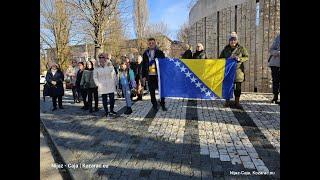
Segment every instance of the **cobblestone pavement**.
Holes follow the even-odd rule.
[[[203,100],[165,99],[168,111],[154,110],[151,107],[150,97],[146,96],[144,101],[135,102],[132,108],[134,112],[130,115],[124,115],[125,100],[121,99],[116,100],[115,110],[122,114],[118,117],[104,117],[101,99],[99,103],[100,111],[92,114],[80,109],[81,104],[72,104],[71,92],[67,91],[63,101],[65,109],[51,112],[51,100],[47,97],[45,103],[40,97],[40,116],[42,121],[52,138],[65,162],[70,165],[69,169],[74,179],[204,179],[279,179],[280,175],[280,106],[268,103],[271,96],[267,94],[243,94],[241,98],[243,109],[239,110],[223,107],[224,100],[207,101]],[[255,172],[268,172],[273,175],[256,175]],[[83,165],[102,165],[93,168]]]

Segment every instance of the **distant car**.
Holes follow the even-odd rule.
[[[40,84],[45,84],[46,83],[45,76],[44,75],[40,75]]]

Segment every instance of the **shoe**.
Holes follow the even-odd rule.
[[[223,106],[226,107],[230,107],[230,100],[226,100]]]
[[[105,117],[108,117],[109,113],[105,113]]]
[[[59,109],[64,109],[64,107],[62,106],[60,106]]]
[[[278,94],[274,93],[273,100],[272,98],[271,103],[279,104],[278,103]]]
[[[95,108],[94,111],[95,112],[99,111],[99,108]]]
[[[118,115],[116,114],[118,113],[112,110],[111,112],[110,110],[110,114],[114,115]]]
[[[162,110],[165,111],[167,111],[167,108],[164,106],[162,106]]]
[[[89,108],[88,107],[84,107],[84,110],[89,110]]]
[[[237,105],[237,102],[234,106],[235,109],[242,109],[242,106],[238,103]]]
[[[153,109],[156,110],[157,110],[157,105],[153,105]]]
[[[81,101],[80,100],[76,100],[76,103],[80,103]]]
[[[139,95],[137,99],[138,102],[139,100],[142,101],[143,99],[142,100],[142,95]]]
[[[89,113],[92,113],[94,111],[91,109],[89,109]]]
[[[234,105],[236,109],[241,109],[241,106],[239,102],[240,101],[240,97],[235,97],[235,104]]]
[[[51,110],[54,111],[58,109],[55,107]]]
[[[127,107],[126,113],[125,111],[124,114],[128,115],[132,113],[132,111],[131,107]]]

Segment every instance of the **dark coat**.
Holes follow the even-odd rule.
[[[143,54],[142,69],[142,76],[143,78],[147,78],[148,79],[149,75],[148,77],[149,73],[149,59],[147,53],[149,50],[148,48]],[[155,54],[154,58],[165,58],[165,57],[164,53],[160,50],[159,49],[155,49]],[[157,69],[156,70],[157,72]]]
[[[186,50],[182,56],[183,59],[192,59],[192,55],[193,57],[192,52],[189,48],[189,50]]]
[[[77,73],[76,79],[76,83],[75,83],[77,88],[80,88],[80,86],[82,75],[84,71],[82,71],[79,69]]]
[[[64,94],[64,89],[63,85],[64,79],[64,75],[62,71],[58,69],[54,76],[51,72],[51,69],[47,72],[46,77],[46,81],[48,84],[48,91],[49,91],[47,95],[49,95],[51,97],[63,96]],[[56,81],[56,85],[54,85],[53,86],[52,81]]]
[[[134,75],[136,76],[137,72],[136,71],[137,63],[135,62],[130,62],[130,69],[133,70]]]
[[[239,57],[240,59],[237,64],[236,75],[235,82],[242,82],[245,80],[244,67],[243,62],[247,61],[249,56],[247,50],[242,46],[238,44],[235,46],[238,48],[234,54],[234,55]],[[233,48],[229,45],[227,45],[223,50],[220,55],[219,58],[229,58],[232,54],[232,52],[236,49],[234,48]]]
[[[207,57],[206,56],[206,52],[203,50],[199,51],[197,51],[193,54],[192,59],[206,59]]]

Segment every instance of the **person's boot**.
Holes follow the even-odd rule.
[[[157,103],[153,104],[153,109],[156,110],[157,110],[157,104],[155,104]]]
[[[167,109],[163,103],[161,106],[163,111],[167,111]]]
[[[226,107],[230,107],[230,100],[226,100],[223,106]]]
[[[241,106],[239,100],[240,102],[240,97],[235,97],[235,108],[240,109],[241,109]]]
[[[96,107],[94,108],[94,112],[96,112],[100,110],[98,109],[100,108]]]
[[[55,108],[54,106],[52,110],[53,111],[57,110],[56,106]]]
[[[273,99],[272,99],[271,103],[279,104],[278,103],[278,93],[274,93]]]
[[[139,94],[137,100],[143,101],[142,100],[142,94]]]
[[[113,109],[111,111],[110,109],[110,114],[115,115],[117,115],[117,111],[116,113]]]
[[[123,113],[127,115],[128,115],[132,113],[132,111],[131,107],[127,107],[127,110]]]

